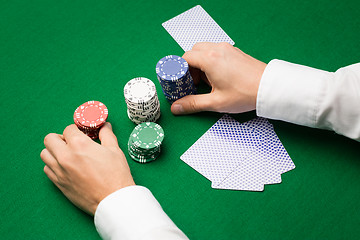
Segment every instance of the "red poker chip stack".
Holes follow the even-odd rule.
[[[106,106],[102,103],[98,101],[88,101],[81,105],[75,110],[74,115],[74,122],[77,127],[88,136],[93,139],[97,139],[99,135],[99,130],[105,123],[107,119],[108,115],[108,110]]]

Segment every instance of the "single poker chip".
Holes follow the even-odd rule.
[[[151,112],[153,112],[159,108],[160,106],[160,105],[159,101],[157,101],[155,102],[150,105],[146,107],[140,108],[142,107],[134,107],[128,106],[129,111],[132,112],[137,112],[145,114],[147,114]]]
[[[106,122],[108,115],[108,110],[106,106],[102,103],[98,101],[89,101],[84,103],[77,108],[74,113],[74,121],[75,123],[78,127],[94,129],[99,128]]]
[[[148,111],[141,111],[128,108],[129,113],[134,116],[144,117],[144,118],[152,115],[156,115],[160,110],[160,106],[155,106],[155,107]]]
[[[135,107],[146,107],[150,104],[154,103],[158,97],[157,96],[156,91],[155,93],[150,99],[149,96],[149,91],[153,91],[149,89],[147,91],[146,88],[148,87],[150,87],[145,85],[143,90],[138,92],[136,88],[133,88],[128,91],[124,92],[125,100],[128,106]],[[129,97],[129,95],[135,95],[137,100],[139,101],[134,102],[135,97]],[[140,95],[143,94],[145,95]]]
[[[174,55],[169,55],[164,57],[159,60],[156,66],[156,72],[159,77],[164,80],[171,81],[175,81],[182,78],[188,71],[189,67],[187,62],[181,57]]]
[[[148,163],[153,161],[156,160],[157,156],[150,158],[145,158],[134,156],[136,155],[129,154],[132,159],[137,162],[142,163]]]
[[[156,94],[156,89],[154,83],[150,80],[146,78],[142,77],[138,77],[133,79],[128,82],[127,83],[124,88],[124,95],[127,102],[137,104],[145,103],[152,99]]]
[[[140,158],[140,157],[145,158],[151,158],[159,155],[160,154],[160,150],[158,149],[155,150],[150,152],[151,151],[147,152],[144,152],[140,151],[129,145],[128,149],[131,154]]]
[[[140,124],[144,122],[155,122],[160,118],[161,114],[160,110],[155,113],[149,114],[151,115],[146,115],[146,117],[137,115],[134,115],[129,112],[129,110],[127,110],[127,114],[130,120],[134,122],[136,125]]]
[[[155,148],[161,144],[164,138],[164,132],[160,125],[157,124],[152,122],[147,122],[137,125],[130,136],[134,144],[135,145],[140,148],[143,149]]]

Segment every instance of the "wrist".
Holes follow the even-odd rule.
[[[254,108],[253,110],[257,109],[256,108],[258,95],[260,83],[265,70],[267,66],[267,64],[260,61],[258,61],[259,63],[256,72],[256,76],[254,82],[253,96],[252,101],[252,105]]]

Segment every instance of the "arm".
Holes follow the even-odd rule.
[[[110,123],[106,123],[101,129],[99,135],[101,144],[96,143],[84,134],[74,125],[67,126],[62,135],[51,133],[44,138],[45,149],[41,153],[41,157],[45,164],[44,171],[49,178],[74,205],[91,215],[95,215],[95,225],[101,237],[107,239],[187,239],[185,235],[179,230],[166,214],[148,189],[135,185],[128,165],[125,156],[118,146],[117,138],[113,133]]]
[[[282,120],[306,126],[327,129],[331,129],[338,133],[353,139],[360,141],[360,64],[355,64],[338,70],[334,73],[324,71],[278,60],[272,60],[265,70],[260,83],[257,100],[257,114],[264,117]]]
[[[255,59],[229,44],[201,43],[195,45],[191,51],[187,52],[183,56],[193,68],[192,73],[195,82],[199,81],[200,76],[213,87],[211,93],[199,95],[187,96],[173,103],[171,111],[175,114],[184,114],[202,111],[212,111],[232,113],[239,113],[256,109],[259,116],[287,121],[298,124],[313,127],[331,129],[338,133],[354,139],[360,141],[360,93],[360,64],[355,64],[332,73],[282,61],[274,60],[267,65]]]
[[[100,235],[104,239],[119,239],[166,240],[170,239],[175,240],[183,240],[188,239],[175,225],[162,209],[160,205],[152,194],[147,188],[139,186],[131,186],[129,187],[123,188],[111,194],[101,201],[96,210],[94,220],[96,228]]]

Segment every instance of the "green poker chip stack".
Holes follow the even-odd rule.
[[[136,126],[130,135],[128,143],[128,151],[131,158],[136,161],[141,163],[145,163],[153,161],[159,156],[161,149],[161,145],[164,138],[164,132],[161,126],[153,122],[145,122]]]

